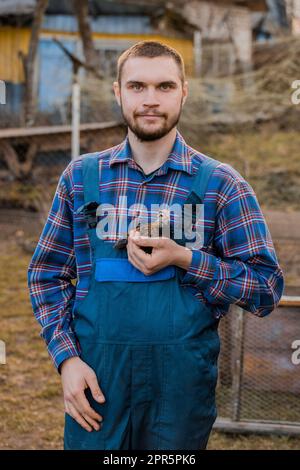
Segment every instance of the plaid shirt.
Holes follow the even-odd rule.
[[[270,234],[253,189],[233,167],[221,162],[211,175],[205,199],[204,226],[205,241],[202,249],[192,249],[192,262],[181,281],[193,290],[194,295],[209,305],[217,319],[224,316],[233,302],[255,315],[262,317],[269,314],[277,305],[282,295],[284,284],[283,274],[278,262]],[[90,246],[83,215],[74,213],[84,203],[82,177],[82,157],[70,162],[60,177],[49,214],[28,269],[28,283],[34,315],[42,327],[41,334],[47,345],[49,353],[58,369],[64,359],[80,354],[80,346],[73,332],[71,322],[74,302],[87,294],[92,263]],[[192,176],[206,156],[187,145],[177,129],[175,142],[167,159],[160,168],[146,176],[132,156],[128,135],[122,143],[107,150],[95,153],[95,157],[99,159],[100,201],[116,205],[120,195],[127,195],[127,207],[134,203],[141,203],[147,206],[161,203],[162,199],[168,204],[185,202],[191,186]],[[72,281],[77,278],[76,287]]]

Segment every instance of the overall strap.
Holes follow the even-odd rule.
[[[203,203],[204,199],[206,193],[209,180],[211,175],[214,170],[221,162],[210,157],[206,156],[206,159],[202,162],[197,171],[194,177],[191,188],[190,192],[184,204],[198,204]]]
[[[88,224],[89,228],[95,228],[97,224],[97,218],[96,213],[100,198],[99,195],[99,160],[97,157],[97,153],[88,154],[82,157],[82,168],[83,178],[82,180],[84,196],[84,204],[77,209],[76,214],[83,214]]]
[[[83,183],[84,197],[85,204],[94,201],[99,203],[99,160],[97,157],[98,153],[87,154],[87,155],[83,157],[82,162]]]
[[[210,157],[205,156],[207,157],[200,165],[196,173],[193,178],[192,182],[191,189],[182,207],[185,215],[189,214],[191,226],[196,223],[197,217],[197,204],[203,204],[205,195],[207,190],[208,183],[211,175],[214,170],[221,162]],[[185,245],[187,240],[183,237],[181,241],[177,240],[176,239],[177,243]]]

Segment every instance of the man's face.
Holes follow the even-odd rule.
[[[177,64],[173,58],[163,56],[152,58],[143,57],[129,58],[125,63],[122,70],[121,86],[120,88],[118,82],[114,82],[114,90],[116,98],[120,106],[124,120],[132,132],[142,141],[154,141],[163,137],[171,131],[178,123],[183,105],[187,96],[187,81],[183,86],[180,76],[180,72]]]

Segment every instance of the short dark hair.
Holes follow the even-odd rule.
[[[184,83],[185,77],[185,71],[184,62],[182,57],[180,53],[173,48],[163,43],[158,41],[153,41],[148,40],[144,41],[141,41],[135,44],[128,49],[123,52],[118,59],[117,64],[117,80],[120,86],[121,80],[122,70],[126,61],[131,57],[146,57],[151,58],[164,56],[171,57],[174,59],[178,66],[182,83]]]

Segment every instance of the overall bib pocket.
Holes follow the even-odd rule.
[[[151,275],[146,275],[133,266],[126,258],[104,258],[100,257],[95,260],[95,287],[97,294],[101,299],[102,308],[99,312],[98,321],[98,336],[101,340],[136,343],[141,342],[158,342],[173,340],[173,323],[171,313],[171,285],[174,279],[176,271],[174,266],[169,266]]]

